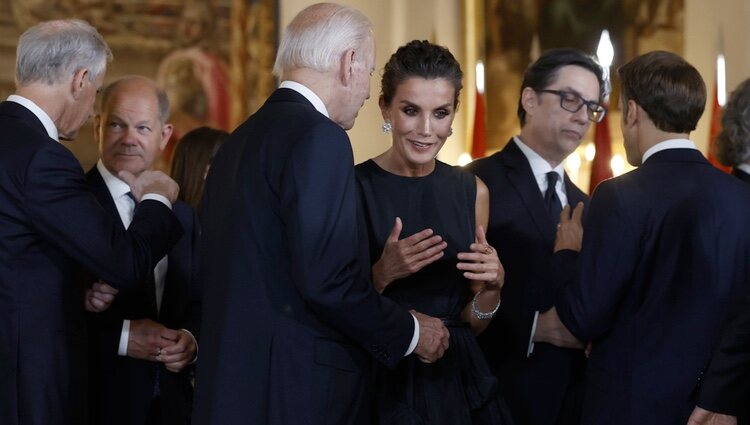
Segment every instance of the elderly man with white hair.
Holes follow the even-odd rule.
[[[416,354],[422,361],[431,362],[441,357],[448,345],[448,332],[440,320],[403,309],[378,294],[369,280],[369,253],[359,227],[352,150],[345,131],[353,126],[357,113],[370,93],[370,76],[374,68],[374,42],[369,21],[360,13],[348,7],[324,3],[307,7],[291,21],[281,41],[274,69],[282,84],[258,111],[240,126],[221,147],[210,170],[203,202],[204,272],[204,304],[202,337],[196,389],[195,424],[362,424],[371,422],[369,372],[371,357],[393,368],[405,355]]]
[[[81,126],[92,114],[95,97],[102,83],[111,51],[96,29],[80,20],[46,21],[29,29],[20,37],[17,49],[16,93],[0,104],[0,425],[45,424],[84,424],[86,417],[86,336],[84,316],[84,289],[80,282],[83,269],[91,271],[118,289],[131,289],[146,281],[145,277],[182,234],[180,224],[170,210],[178,190],[177,185],[161,172],[147,172],[136,177],[129,173],[119,175],[129,183],[133,197],[141,202],[130,227],[126,232],[102,209],[89,189],[78,161],[57,139],[72,140]]]

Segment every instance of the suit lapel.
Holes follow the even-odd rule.
[[[94,166],[86,175],[90,187],[101,206],[105,209],[110,216],[113,217],[121,229],[125,229],[113,199],[98,169]]]
[[[551,240],[555,234],[555,224],[548,215],[544,204],[544,200],[537,184],[528,161],[516,144],[511,140],[502,151],[501,160],[507,171],[508,178],[511,183],[524,204],[527,211],[541,234],[547,239]]]
[[[116,206],[110,192],[98,170],[95,165],[86,175],[90,187],[95,196],[100,204],[117,223],[121,229],[125,229]],[[149,301],[149,310],[152,318],[156,319],[158,317],[156,303],[154,273],[149,273],[149,280],[145,290]]]
[[[573,209],[580,202],[586,203],[587,198],[585,194],[577,187],[573,184],[566,172],[564,175],[564,179],[566,190],[566,195],[568,199],[568,203]]]

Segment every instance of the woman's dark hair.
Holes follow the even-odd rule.
[[[723,165],[730,166],[735,166],[750,159],[750,78],[743,82],[733,91],[724,111],[721,119],[722,125],[722,130],[718,135],[713,146],[716,157]]]
[[[450,82],[455,89],[454,108],[457,108],[462,84],[463,73],[458,62],[448,49],[425,40],[414,40],[399,48],[385,65],[381,81],[381,97],[386,105],[390,105],[397,88],[401,83],[410,78],[436,79],[441,78]]]
[[[180,188],[178,198],[197,210],[199,209],[204,187],[204,174],[222,143],[228,138],[229,134],[225,131],[203,126],[190,131],[181,138],[175,149],[171,166],[171,176],[178,184]]]

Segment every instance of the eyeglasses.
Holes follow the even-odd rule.
[[[551,90],[544,89],[540,90],[536,90],[537,92],[554,94],[560,96],[560,104],[561,108],[569,112],[573,113],[577,112],[585,105],[587,109],[587,116],[590,121],[597,123],[601,122],[607,112],[605,108],[597,102],[584,100],[580,95],[574,92],[559,90]]]

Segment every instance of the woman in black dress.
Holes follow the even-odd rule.
[[[509,416],[496,391],[496,379],[489,371],[475,338],[487,325],[499,306],[504,273],[496,252],[486,241],[484,234],[489,214],[489,194],[483,182],[469,173],[435,159],[451,131],[451,125],[457,108],[462,76],[459,64],[446,48],[423,41],[413,41],[398,49],[385,66],[379,103],[385,123],[382,130],[392,134],[392,146],[384,153],[357,166],[356,171],[362,209],[367,227],[372,262],[373,279],[376,289],[405,307],[443,320],[450,332],[450,345],[443,358],[433,363],[426,363],[412,356],[406,357],[395,371],[377,368],[375,374],[378,422],[382,424],[509,424]]]

